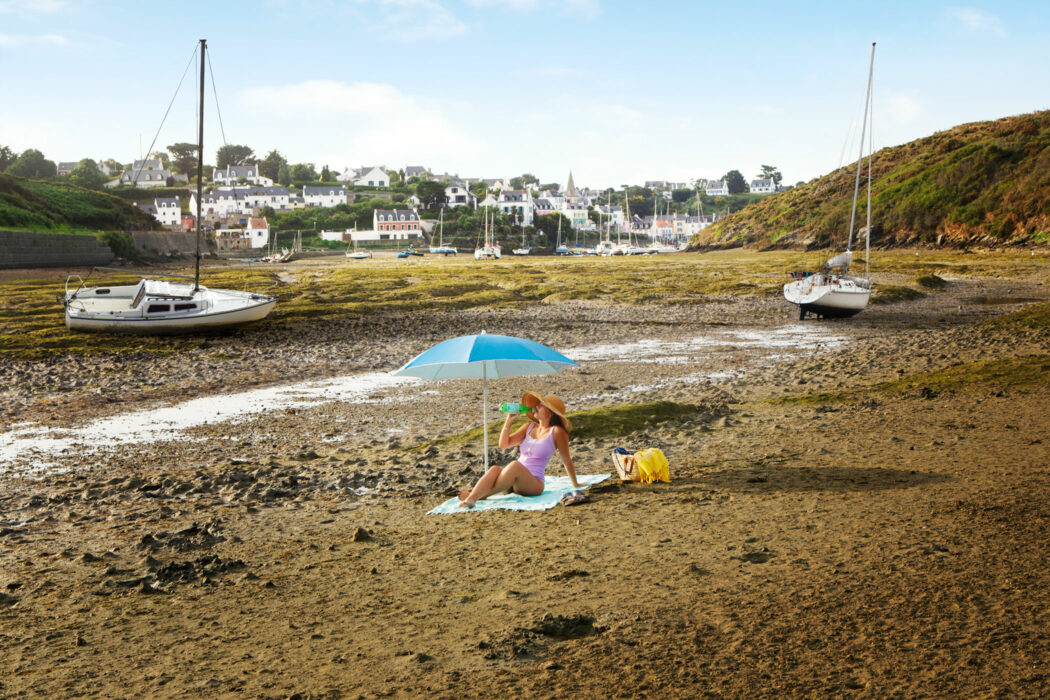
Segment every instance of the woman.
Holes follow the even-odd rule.
[[[571,430],[571,423],[565,416],[565,406],[563,401],[555,395],[541,396],[534,392],[525,392],[520,403],[532,409],[527,415],[529,422],[511,434],[511,423],[517,415],[512,413],[507,415],[499,437],[499,448],[504,449],[521,444],[520,457],[505,467],[493,466],[479,480],[472,490],[459,492],[460,507],[473,508],[478,500],[482,500],[494,494],[512,492],[525,496],[537,496],[543,493],[545,467],[556,450],[559,454],[574,488],[579,488],[568,445],[568,435]]]

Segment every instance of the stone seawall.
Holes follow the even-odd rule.
[[[79,267],[111,264],[115,256],[107,244],[97,239],[93,235],[26,233],[0,230],[0,269],[47,267]]]

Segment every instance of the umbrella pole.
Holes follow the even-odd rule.
[[[482,362],[483,370],[483,438],[484,460],[484,473],[488,472],[488,441],[487,418],[487,366],[485,362]]]

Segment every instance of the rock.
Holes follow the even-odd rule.
[[[80,559],[83,563],[96,563],[104,561],[102,558],[92,554],[89,552],[85,552]]]
[[[372,535],[367,530],[362,527],[358,527],[354,532],[351,537],[352,541],[358,542],[369,541],[373,539]]]
[[[19,598],[5,593],[0,593],[0,606],[8,606],[13,605],[19,601]]]

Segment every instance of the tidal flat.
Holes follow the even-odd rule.
[[[68,333],[56,300],[66,275],[39,270],[0,274],[0,434],[72,431],[201,402],[197,410],[243,392],[254,410],[141,439],[80,439],[53,451],[7,455],[0,481],[0,696],[318,696],[810,696],[1044,696],[1050,692],[1050,580],[1043,561],[1050,520],[1046,416],[1050,406],[1050,259],[1040,251],[872,251],[876,302],[853,320],[802,322],[779,294],[785,270],[815,267],[819,254],[733,251],[638,258],[366,261],[315,259],[282,266],[206,264],[201,279],[210,286],[274,285],[281,302],[270,320],[226,334],[154,338]],[[491,512],[429,517],[423,514],[481,474],[481,386],[473,381],[417,382],[310,396],[307,384],[383,375],[441,339],[482,331],[529,337],[579,358],[580,370],[490,382],[490,407],[530,389],[562,395],[577,429],[570,444],[580,473],[612,472],[611,448],[660,447],[670,459],[671,484],[599,484],[588,503],[539,513]],[[283,389],[300,400],[281,405],[259,393]],[[127,275],[94,273],[91,283],[132,281]],[[492,449],[490,459],[503,464],[514,454]]]

